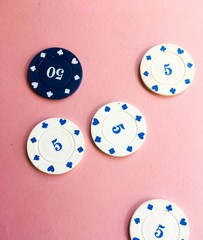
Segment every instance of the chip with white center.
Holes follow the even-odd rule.
[[[140,111],[132,105],[128,103],[122,102],[113,102],[105,105],[98,110],[92,120],[91,125],[91,134],[94,142],[99,149],[105,153],[112,156],[120,157],[130,155],[141,147],[145,139],[147,130],[146,123],[144,117]]]
[[[153,92],[157,94],[168,96],[172,96],[180,93],[187,89],[190,85],[194,77],[194,72],[195,72],[193,60],[187,51],[182,48],[176,45],[166,43],[168,44],[161,44],[153,47],[149,50],[147,52],[143,57],[141,61],[140,68],[140,74],[143,81],[146,86]]]
[[[165,200],[159,199],[154,199],[144,203],[136,209],[131,219],[129,229],[131,240],[159,240],[157,239],[164,240],[189,240],[189,226],[188,221],[185,215],[181,209],[173,203]]]
[[[33,165],[41,171],[46,173],[53,174],[61,174],[69,171],[73,169],[80,161],[83,155],[84,151],[84,141],[83,136],[81,131],[74,123],[69,120],[62,118],[51,118],[43,121],[36,125],[29,135],[27,142],[27,151],[29,158]]]

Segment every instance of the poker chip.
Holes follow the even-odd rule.
[[[145,85],[153,92],[157,94],[168,96],[172,96],[180,93],[187,89],[190,85],[194,77],[194,64],[192,59],[190,55],[182,48],[176,45],[172,44],[162,44],[155,46],[148,51],[147,52],[142,59],[140,67],[140,74]]]
[[[146,123],[144,117],[140,111],[136,108],[130,104],[122,102],[113,102],[105,105],[98,110],[92,120],[91,125],[91,133],[93,141],[100,150],[109,155],[118,157],[130,155],[141,147],[145,139],[147,130]]]
[[[80,63],[78,59],[74,54],[67,50],[62,48],[50,48],[43,50],[36,55],[32,60],[29,66],[28,71],[28,77],[29,83],[31,87],[35,92],[43,97],[50,99],[60,99],[65,98],[73,94],[79,87],[81,83],[82,77],[82,68]]]
[[[157,199],[153,199],[155,200],[148,201],[142,204],[134,213],[131,219],[129,228],[131,240],[155,240],[159,239],[164,240],[189,240],[189,225],[185,215],[181,209],[173,203],[165,200]]]
[[[41,171],[50,174],[61,174],[69,171],[73,169],[80,161],[83,155],[84,151],[84,141],[82,133],[80,129],[72,122],[66,119],[62,118],[51,118],[43,121],[36,125],[29,135],[27,142],[27,151],[29,158],[33,165]]]

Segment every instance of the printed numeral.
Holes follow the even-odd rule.
[[[172,74],[172,70],[169,66],[171,65],[169,64],[164,64],[164,69],[165,75],[171,75]]]
[[[125,128],[123,124],[119,124],[119,125],[113,127],[112,129],[113,133],[118,134],[120,133],[122,129],[126,129]]]
[[[52,143],[56,151],[60,151],[62,148],[62,144],[59,142],[57,142],[57,138],[53,140]]]
[[[162,238],[164,234],[163,231],[163,230],[165,227],[166,226],[159,225],[154,234],[156,238]]]
[[[61,80],[63,76],[64,72],[64,68],[63,70],[62,68],[56,69],[52,66],[48,68],[47,71],[47,77],[49,78],[53,78],[53,77],[57,80]]]

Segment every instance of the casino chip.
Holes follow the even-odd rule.
[[[32,89],[38,94],[46,98],[53,99],[60,99],[65,98],[73,94],[77,90],[81,83],[82,77],[82,68],[80,63],[78,59],[74,54],[67,50],[62,48],[49,48],[40,52],[34,57],[29,66],[28,73],[28,79]]]
[[[190,55],[182,48],[176,45],[172,44],[161,44],[156,46],[155,46],[148,51],[144,56],[141,62],[140,69],[140,73],[143,81],[146,86],[152,91],[157,94],[168,96],[176,95],[184,91],[191,83],[193,79],[194,75],[194,64],[192,59]]]
[[[80,161],[83,155],[84,149],[84,141],[82,133],[78,127],[73,123],[67,119],[59,118],[51,118],[43,121],[34,127],[29,136],[27,142],[27,151],[29,158],[33,165],[41,171],[50,174],[61,174],[69,171],[73,169]]]
[[[100,150],[112,156],[120,157],[129,155],[131,154],[140,148],[144,141],[146,136],[146,123],[144,117],[140,111],[136,108],[128,103],[120,102],[112,102],[101,107],[96,113],[91,123],[91,134],[94,142]]]
[[[153,199],[155,200],[148,201],[142,204],[134,213],[131,219],[129,228],[131,240],[155,240],[159,239],[164,240],[189,240],[189,226],[188,221],[185,216],[181,209],[174,204],[168,201],[159,199]]]

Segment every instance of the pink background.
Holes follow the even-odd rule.
[[[42,0],[1,0],[0,5],[0,61],[1,81],[0,108],[1,112],[0,153],[1,168],[0,181],[0,240],[61,240],[65,239],[88,240],[129,240],[128,227],[130,218],[134,210],[144,201],[153,198],[162,198],[174,202],[183,209],[189,220],[191,229],[191,239],[203,239],[202,221],[203,207],[203,148],[202,144],[203,126],[203,83],[202,79],[203,73],[203,1],[169,0],[107,0],[103,1],[95,0]],[[81,163],[72,171],[63,175],[53,176],[42,173],[31,165],[26,154],[26,143],[28,135],[34,126],[40,121],[52,117],[65,117],[76,123],[82,130],[85,138],[86,150]],[[141,149],[129,157],[119,158],[110,157],[99,151],[92,142],[90,134],[90,122],[98,108],[111,101],[126,101],[138,107],[145,116],[148,127],[148,134],[145,142]],[[139,75],[139,63],[146,50],[157,44],[166,42],[174,43],[186,49],[194,59],[196,69],[195,78],[191,86],[183,93],[174,97],[162,97],[149,92],[142,84]],[[43,98],[32,92],[27,83],[27,69],[32,57],[42,49],[55,46],[67,48],[78,56],[83,66],[84,76],[82,84],[76,93],[70,97],[62,100],[52,101]]]

